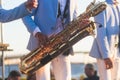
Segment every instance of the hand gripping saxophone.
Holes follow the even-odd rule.
[[[91,22],[91,20],[88,24],[84,24],[82,20],[95,16],[101,12],[106,8],[106,4],[103,2],[101,2],[93,6],[92,7],[92,8],[87,9],[87,11],[82,14],[76,19],[72,21],[68,24],[66,25],[64,30],[58,33],[57,35],[50,37],[49,42],[47,42],[47,44],[42,47],[38,48],[35,50],[22,57],[21,56],[21,61],[20,68],[21,72],[27,74],[31,74],[33,73],[40,68],[56,57],[64,52],[80,40],[87,36],[91,35],[93,32],[95,28],[94,22]]]

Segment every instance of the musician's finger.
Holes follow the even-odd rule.
[[[38,3],[33,3],[33,7],[36,8],[37,8]]]
[[[91,23],[90,22],[90,20],[86,19],[84,19],[83,18],[82,23],[87,24]]]
[[[106,69],[109,69],[109,65],[106,65]]]
[[[106,62],[106,69],[111,69],[113,67],[112,63],[108,62],[107,64]]]
[[[112,65],[108,65],[107,64],[106,69],[111,69],[112,67]]]
[[[38,1],[36,0],[29,0],[29,1],[31,4],[31,6],[36,7],[37,7],[38,3]]]
[[[43,43],[40,41],[39,40],[38,45],[39,47],[43,47]]]

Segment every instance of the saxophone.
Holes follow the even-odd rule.
[[[90,21],[89,20],[88,24],[84,24],[82,20],[95,16],[101,12],[106,8],[106,3],[104,2],[99,2],[98,4],[94,5],[94,8],[92,5],[92,9],[90,6],[88,10],[83,13],[74,20],[69,23],[66,26],[65,24],[65,29],[53,37],[53,36],[49,38],[49,42],[47,42],[47,44],[39,48],[38,48],[35,50],[22,57],[21,56],[21,61],[20,68],[21,72],[25,74],[31,74],[33,73],[40,68],[56,57],[64,52],[80,40],[89,35],[93,34],[95,27],[95,26],[94,22]]]

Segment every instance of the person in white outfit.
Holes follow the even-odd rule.
[[[28,48],[31,51],[37,48],[41,45],[44,45],[49,38],[52,34],[56,34],[62,30],[63,30],[63,24],[67,24],[68,23],[79,15],[78,6],[77,0],[38,0],[38,8],[34,10],[34,12],[30,15],[23,18],[23,21],[31,35],[30,34],[30,38],[27,49]],[[69,56],[69,54],[72,54],[72,48],[70,48],[64,53],[60,55],[54,59],[49,63],[44,66],[38,70],[36,72],[36,80],[50,80],[50,64],[52,64],[52,68],[55,78],[55,80],[71,80],[71,66]],[[63,22],[61,21],[64,20]],[[35,18],[32,18],[33,17]],[[58,26],[59,25],[61,26]]]
[[[120,53],[118,47],[118,38],[120,31],[119,32],[120,24],[120,6],[119,1],[115,0],[106,0],[107,6],[107,8],[102,12],[93,18],[95,19],[95,22],[97,22],[96,27],[97,28],[96,31],[96,35],[94,40],[93,45],[90,52],[90,56],[94,57],[95,59],[96,57],[98,68],[99,73],[100,77],[100,80],[120,80]],[[100,26],[102,27],[99,27]]]

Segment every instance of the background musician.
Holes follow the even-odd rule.
[[[9,74],[7,80],[21,80],[21,73],[15,70],[12,70]]]
[[[120,80],[120,73],[119,75],[120,69],[120,53],[119,53],[117,44],[118,44],[119,27],[120,25],[120,6],[117,0],[106,0],[107,6],[106,10],[105,10],[101,13],[94,17],[95,21],[96,22],[100,24],[96,24],[97,28],[97,34],[94,40],[93,45],[91,50],[90,55],[91,56],[97,59],[98,71],[99,71],[100,79],[101,80]],[[101,25],[103,26],[99,28],[100,25]]]

